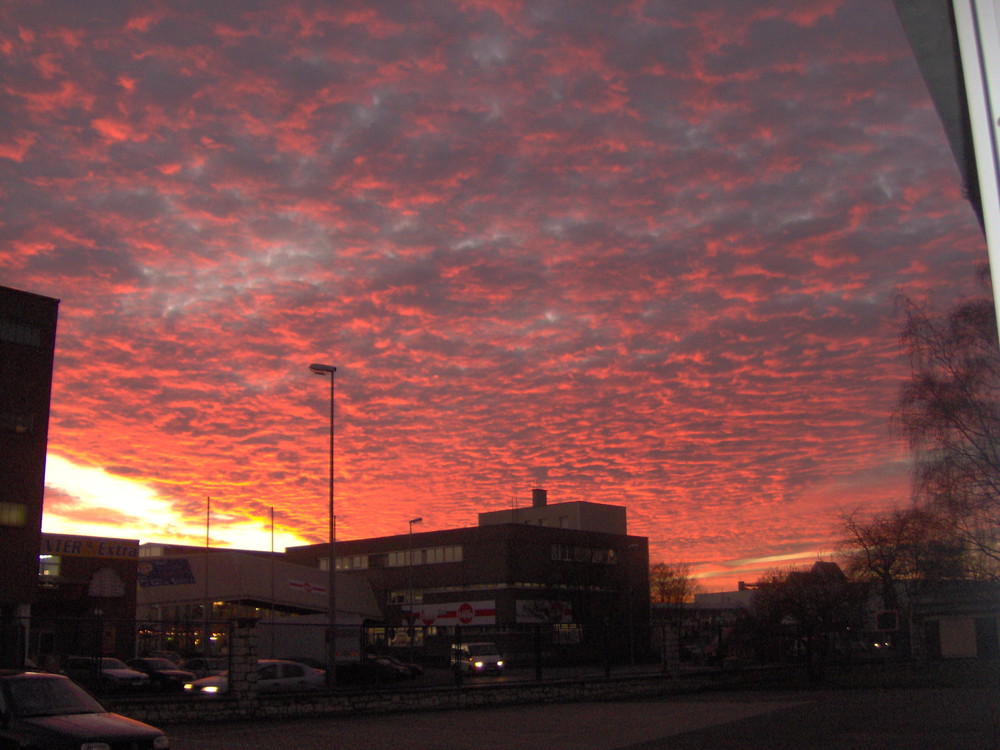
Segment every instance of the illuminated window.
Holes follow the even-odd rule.
[[[27,505],[20,503],[0,502],[0,526],[17,527],[25,527],[27,520]]]
[[[39,559],[39,576],[53,578],[59,576],[61,571],[61,557],[50,555],[41,555]]]
[[[6,412],[0,414],[0,430],[21,434],[32,432],[34,422],[32,414],[28,413],[20,413]]]

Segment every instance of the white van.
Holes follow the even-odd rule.
[[[453,670],[466,674],[482,674],[489,673],[502,674],[504,667],[504,662],[495,644],[488,642],[475,642],[473,643],[453,644],[451,652],[451,666]]]

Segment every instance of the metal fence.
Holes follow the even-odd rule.
[[[666,626],[631,627],[546,625],[451,627],[403,627],[338,625],[336,635],[336,683],[348,690],[351,686],[436,684],[479,675],[456,673],[451,655],[456,644],[493,643],[503,658],[503,679],[533,679],[582,674],[608,674],[639,670],[658,671],[678,668],[679,656],[676,632]],[[66,673],[103,695],[116,685],[100,678],[102,661],[114,658],[126,664],[137,658],[152,656],[166,658],[185,668],[212,659],[215,666],[228,664],[235,623],[227,621],[193,622],[132,621],[96,616],[77,618],[38,618],[15,621],[13,627],[0,628],[0,651],[8,665],[17,666],[18,657],[39,668]],[[252,622],[253,651],[258,658],[292,659],[320,669],[328,668],[329,630],[326,623],[304,622],[304,618],[263,618]],[[80,668],[90,664],[91,675]]]

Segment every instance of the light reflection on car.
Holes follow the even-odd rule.
[[[258,677],[257,682],[257,692],[278,692],[321,689],[325,683],[325,675],[323,671],[297,662],[282,660],[265,659],[259,661],[256,667]],[[229,677],[227,672],[184,683],[184,691],[191,694],[218,695],[229,691]]]

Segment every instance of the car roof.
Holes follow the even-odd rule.
[[[25,669],[9,668],[0,669],[0,678],[20,677],[35,678],[47,678],[70,679],[62,675],[45,671],[43,670]]]

